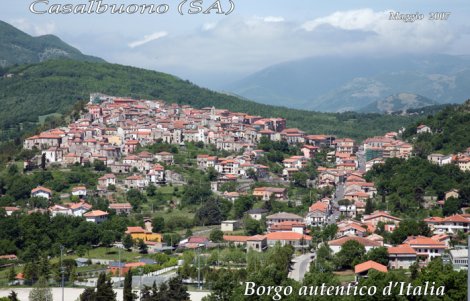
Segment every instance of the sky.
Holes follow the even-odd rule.
[[[167,4],[170,10],[163,14],[124,14],[120,15],[104,14],[33,14],[29,8],[33,0],[12,0],[0,10],[0,19],[34,36],[53,34],[85,53],[103,58],[109,62],[141,67],[173,74],[206,87],[221,89],[229,83],[274,64],[315,56],[360,56],[417,53],[429,53],[470,54],[470,2],[466,0],[258,0],[232,0],[235,7],[230,15],[217,14],[215,9],[209,14],[187,14],[191,0],[182,5],[184,16],[176,11],[181,0],[103,0],[103,4]],[[409,23],[389,19],[389,11],[404,13],[419,13],[424,15],[424,20]],[[89,0],[49,0],[49,4],[40,3],[35,6],[40,10],[50,8],[54,4],[86,4]],[[451,12],[447,21],[428,21],[430,12]],[[199,1],[205,10],[214,4],[215,0]],[[229,0],[219,0],[223,11],[229,10]]]

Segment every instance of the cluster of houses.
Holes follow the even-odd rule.
[[[427,159],[432,163],[437,165],[442,166],[450,164],[454,164],[459,167],[460,170],[465,171],[470,171],[470,147],[462,153],[452,154],[444,155],[446,154],[435,153],[428,155]],[[421,124],[416,129],[417,134],[429,133],[433,133],[431,128],[427,125]]]
[[[459,225],[467,230],[470,223],[470,216],[468,219],[461,216],[456,216],[445,218],[441,221],[436,219],[426,221],[432,224],[438,233],[431,237],[417,236],[407,237],[401,244],[394,246],[384,244],[384,238],[375,232],[380,223],[384,223],[384,231],[393,232],[399,225],[401,219],[383,211],[377,211],[369,215],[364,215],[360,221],[350,218],[337,221],[338,230],[335,238],[326,242],[333,254],[338,253],[346,242],[353,240],[364,246],[366,251],[379,247],[387,247],[389,262],[388,269],[408,269],[414,262],[418,262],[421,266],[428,264],[432,259],[442,256],[446,250],[450,249],[449,241],[453,228],[443,232],[437,231],[441,226],[453,227],[455,221],[459,221]],[[328,202],[319,201],[310,207],[310,213],[305,217],[290,213],[283,212],[265,216],[267,230],[266,234],[251,236],[229,235],[229,233],[223,237],[226,242],[245,246],[261,252],[267,248],[278,243],[282,245],[291,245],[297,249],[309,249],[312,238],[309,234],[308,226],[313,221],[315,226],[325,226],[325,221],[315,219],[316,215],[311,212],[325,213],[331,210]],[[223,225],[222,230],[230,232],[235,230],[234,225],[235,221],[228,221],[231,226]],[[248,212],[248,214],[257,214],[262,215],[267,213],[259,212]]]
[[[442,166],[450,164],[454,164],[459,167],[460,170],[465,171],[470,171],[470,147],[468,148],[467,148],[465,152],[456,154],[445,155],[437,153],[435,153],[428,155],[427,159],[432,163],[437,165]]]
[[[295,173],[301,171],[320,149],[328,149],[328,157],[335,167],[319,167],[316,187],[336,189],[341,185],[346,202],[339,204],[333,203],[333,196],[323,198],[312,204],[304,216],[283,212],[269,215],[266,209],[253,209],[245,213],[253,219],[266,222],[266,234],[250,236],[227,235],[237,230],[240,225],[239,221],[224,221],[221,225],[225,242],[262,252],[274,244],[291,245],[297,249],[309,249],[312,239],[309,228],[320,227],[336,223],[338,230],[335,238],[324,243],[330,247],[333,253],[338,253],[346,242],[353,240],[364,246],[366,251],[378,247],[387,246],[389,261],[388,268],[370,260],[355,267],[356,275],[364,275],[369,270],[405,269],[415,262],[425,266],[431,259],[442,256],[450,248],[449,239],[461,232],[466,233],[470,230],[470,215],[462,214],[445,217],[431,217],[424,220],[434,233],[432,237],[412,236],[395,246],[384,244],[384,238],[375,233],[379,224],[384,226],[384,231],[392,232],[398,227],[401,220],[387,212],[377,211],[365,216],[366,202],[377,194],[376,186],[364,179],[364,172],[359,170],[358,145],[353,139],[322,135],[308,135],[299,129],[286,127],[286,120],[282,118],[266,118],[209,107],[198,109],[183,105],[167,104],[162,101],[139,100],[92,93],[84,114],[77,120],[67,126],[50,130],[28,138],[24,142],[24,149],[39,149],[42,153],[39,159],[44,164],[68,165],[101,162],[111,171],[98,179],[97,191],[109,191],[114,186],[121,185],[125,188],[143,189],[152,183],[157,185],[167,183],[168,174],[166,167],[175,163],[173,154],[168,152],[152,153],[145,151],[138,152],[139,147],[161,142],[180,145],[190,142],[212,144],[218,149],[238,154],[224,158],[204,154],[196,156],[197,167],[202,170],[212,168],[220,174],[218,182],[212,182],[212,189],[217,192],[219,181],[233,181],[254,175],[258,178],[266,178],[269,172],[268,167],[256,162],[265,152],[254,147],[263,137],[292,144],[301,145],[301,154],[283,159],[282,177],[287,181]],[[399,139],[395,131],[382,136],[369,138],[362,142],[365,159],[365,172],[390,157],[409,158],[413,150],[412,145]],[[79,186],[72,189],[72,195],[78,197],[79,201],[63,205],[54,205],[47,209],[54,216],[61,214],[85,217],[88,222],[100,223],[108,218],[109,212],[94,209],[86,201],[87,187]],[[153,233],[150,228],[128,227],[126,233],[136,240],[143,240],[154,252],[164,248],[161,234]],[[466,153],[448,156],[433,154],[428,157],[431,162],[441,165],[455,163],[463,170],[470,170],[470,147]],[[273,199],[281,201],[288,200],[287,189],[283,187],[256,187],[251,194],[264,202]],[[180,248],[196,248],[210,244],[209,239],[202,237],[190,237],[178,243]],[[129,203],[111,203],[108,208],[119,214],[129,214],[133,208]],[[32,197],[52,198],[52,191],[44,187],[37,187],[30,192]],[[466,255],[460,250],[450,250],[454,264],[466,265]],[[237,192],[224,192],[223,197],[234,200],[241,195]],[[417,129],[417,133],[433,133],[429,127],[421,124]],[[4,207],[8,215],[21,209],[16,207]],[[110,266],[111,272],[132,266]],[[335,212],[344,217],[338,221]]]
[[[196,142],[213,145],[218,149],[233,152],[244,150],[242,155],[223,158],[201,154],[197,158],[197,164],[200,169],[214,168],[227,180],[235,180],[239,177],[246,177],[251,171],[259,178],[267,177],[268,167],[256,163],[256,159],[263,155],[263,151],[254,149],[262,137],[267,137],[274,141],[286,141],[291,144],[302,144],[302,155],[284,159],[284,168],[282,173],[286,180],[291,175],[304,167],[309,159],[313,158],[320,148],[334,148],[339,169],[353,170],[357,165],[357,160],[354,155],[355,141],[351,139],[337,139],[333,136],[323,135],[308,135],[297,128],[286,128],[286,120],[282,118],[266,118],[210,107],[196,109],[186,105],[168,104],[159,100],[140,100],[96,94],[92,94],[85,113],[77,120],[64,127],[52,129],[26,139],[23,145],[25,149],[38,149],[43,153],[32,161],[25,162],[25,167],[43,164],[69,165],[91,163],[102,161],[112,174],[133,174],[123,180],[117,180],[110,175],[100,179],[98,190],[106,190],[111,185],[122,185],[126,188],[143,188],[151,183],[162,184],[167,180],[166,166],[174,164],[174,156],[166,151],[154,154],[145,151],[137,153],[138,148],[160,142],[182,145],[186,142]]]
[[[66,215],[80,217],[84,217],[88,222],[99,223],[106,221],[109,215],[109,212],[98,210],[93,210],[93,206],[86,202],[87,190],[86,186],[77,186],[72,189],[71,195],[77,197],[77,201],[64,204],[55,204],[45,209],[34,209],[27,212],[29,214],[37,212],[45,213],[49,212],[53,218],[58,215]],[[45,187],[39,186],[31,190],[31,198],[43,198],[49,200],[53,197],[53,191]],[[127,215],[131,213],[132,207],[130,203],[110,203],[108,207],[109,210],[113,210],[117,214],[123,214]],[[3,207],[9,217],[16,212],[21,211],[21,208],[9,206],[7,207]]]
[[[374,164],[384,163],[385,159],[390,158],[408,158],[411,156],[413,149],[412,145],[397,138],[398,134],[397,132],[390,132],[382,136],[380,136],[369,138],[363,141],[363,146],[366,163],[366,171],[370,170]]]

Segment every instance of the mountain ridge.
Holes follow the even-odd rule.
[[[410,110],[414,110],[427,107],[428,107],[440,104],[435,101],[425,97],[421,95],[410,93],[398,93],[389,96],[384,99],[371,103],[359,110],[359,112],[368,113],[384,113],[388,114],[395,113],[405,113]]]
[[[325,112],[357,111],[366,106],[394,94],[406,92],[421,95],[441,103],[455,103],[467,98],[470,91],[466,84],[470,79],[470,58],[466,56],[456,56],[441,54],[429,54],[427,55],[398,55],[386,57],[317,57],[281,63],[267,67],[225,87],[229,91],[259,102]]]
[[[100,58],[83,54],[77,49],[67,44],[58,37],[54,35],[45,35],[34,37],[5,22],[0,20],[0,67],[4,68],[12,65],[19,64],[39,63],[51,59],[64,58],[83,61],[104,62],[104,60]]]

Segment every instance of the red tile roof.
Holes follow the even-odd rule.
[[[37,187],[33,189],[32,189],[31,193],[33,193],[41,191],[48,192],[46,193],[52,194],[52,191],[50,189],[40,186]]]
[[[108,214],[109,213],[99,210],[94,210],[84,214],[85,217],[94,217],[107,216]]]
[[[249,236],[232,236],[224,235],[223,237],[224,241],[233,242],[246,242],[249,238]]]
[[[313,204],[309,207],[309,212],[318,211],[325,212],[329,209],[328,208],[329,205],[325,202],[317,201],[319,202],[317,202]]]
[[[355,266],[355,274],[362,273],[371,269],[377,270],[377,271],[385,273],[388,271],[386,266],[371,260],[364,262]]]
[[[273,232],[266,235],[267,240],[300,240],[304,239],[305,241],[309,241],[312,239],[311,236],[305,235],[295,232]]]
[[[389,254],[416,254],[416,251],[407,244],[404,244],[393,247],[388,247],[388,249],[387,249]]]
[[[347,236],[334,240],[330,241],[327,243],[331,246],[341,246],[345,243],[351,240],[357,241],[359,243],[364,246],[368,246],[375,247],[381,246],[382,245],[378,242],[370,240],[369,239],[355,236]]]

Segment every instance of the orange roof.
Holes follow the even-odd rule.
[[[103,180],[116,178],[117,177],[113,174],[105,174],[105,175],[99,178],[99,180]]]
[[[448,217],[447,217],[442,220],[442,222],[453,222],[466,223],[470,223],[470,220],[461,215],[453,215]]]
[[[404,244],[393,247],[390,247],[387,249],[389,254],[416,254],[416,251],[408,245],[407,244]]]
[[[313,204],[309,207],[309,211],[311,212],[315,211],[319,211],[326,212],[328,208],[328,204],[326,202],[322,202],[320,201]]]
[[[127,267],[131,268],[144,266],[147,265],[143,262],[132,262],[131,263],[127,263],[126,262],[125,267]]]
[[[94,217],[107,216],[108,214],[109,213],[99,210],[94,210],[84,214],[85,217]]]
[[[342,232],[347,230],[351,228],[352,228],[358,231],[366,233],[367,231],[368,230],[354,223],[349,223],[351,224],[348,224],[340,228],[340,229],[338,230]]]
[[[132,208],[131,204],[127,203],[113,203],[115,204],[110,204],[109,207],[111,209],[125,209]]]
[[[446,248],[446,247],[445,243],[436,240],[429,237],[421,236],[411,236],[406,239],[404,243],[405,243],[411,246],[413,245],[417,246],[426,245],[432,245],[434,249],[435,248]]]
[[[391,215],[386,212],[381,211],[377,211],[373,213],[374,214],[364,216],[364,221],[377,218],[382,216],[387,218],[399,221],[401,221],[401,219],[397,217]]]
[[[127,145],[135,145],[139,144],[139,141],[137,140],[129,140],[124,143]]]
[[[437,234],[432,236],[431,238],[438,241],[442,241],[441,242],[450,238],[450,236],[446,234],[440,233],[442,234]]]
[[[440,217],[430,217],[425,219],[424,218],[424,222],[433,223],[438,223],[442,221],[444,219]]]
[[[331,246],[341,246],[345,243],[351,240],[357,241],[359,243],[364,246],[372,246],[377,247],[382,245],[378,242],[370,240],[369,239],[356,236],[347,236],[334,240],[330,241],[327,243]]]
[[[147,231],[142,228],[143,227],[137,226],[129,226],[131,227],[127,227],[127,231],[126,232],[127,234],[136,233],[144,233]]]
[[[386,266],[371,260],[362,263],[355,266],[355,272],[356,274],[361,273],[367,271],[371,269],[377,270],[377,271],[385,273],[388,271]]]
[[[293,221],[286,221],[278,223],[272,225],[270,228],[272,230],[287,230],[291,231],[293,227],[300,227],[304,228],[307,226],[303,223],[301,223]]]
[[[77,203],[73,203],[69,205],[69,208],[74,209],[79,209],[77,208],[83,207],[87,209],[91,209],[92,207],[93,206],[87,203],[82,201],[82,202]]]
[[[224,235],[223,237],[224,241],[233,242],[246,242],[248,240],[249,236],[232,236]]]
[[[266,235],[267,240],[300,240],[305,239],[303,240],[309,241],[312,239],[311,236],[305,235],[295,232],[273,232]]]
[[[5,206],[7,207],[3,207],[5,211],[19,211],[20,209],[21,208],[10,206]]]
[[[33,189],[32,189],[31,193],[33,193],[41,191],[48,192],[46,193],[52,194],[52,191],[50,189],[40,186],[37,187]]]
[[[265,239],[267,237],[263,235],[254,235],[256,236],[252,236],[248,238],[248,241],[260,241]]]

